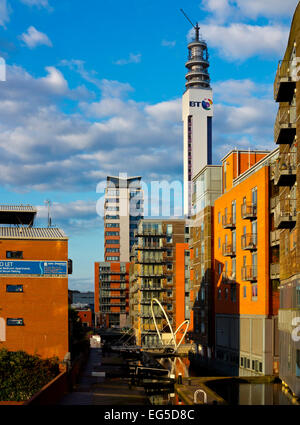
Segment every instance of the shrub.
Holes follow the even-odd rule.
[[[38,356],[30,355],[23,351],[11,352],[5,349],[0,349],[0,401],[24,401],[29,399],[45,385],[53,379],[59,374],[59,368],[58,359],[54,358],[50,359],[42,359]]]

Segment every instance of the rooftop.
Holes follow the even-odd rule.
[[[28,226],[33,226],[34,219],[37,213],[37,209],[30,205],[24,205],[0,205],[0,224],[30,225]]]
[[[69,240],[65,234],[62,229],[56,228],[45,228],[23,227],[0,227],[0,239],[14,239],[45,240]]]

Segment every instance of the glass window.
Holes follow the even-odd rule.
[[[23,326],[24,324],[23,318],[7,318],[7,326]]]
[[[246,298],[247,296],[247,288],[245,285],[243,288],[243,297]]]
[[[6,285],[6,292],[14,292],[12,293],[19,292],[23,292],[23,285]]]
[[[21,259],[23,258],[23,251],[6,251],[6,258],[10,258]]]

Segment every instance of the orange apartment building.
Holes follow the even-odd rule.
[[[30,354],[38,354],[45,358],[56,356],[61,361],[65,360],[69,350],[68,343],[68,239],[62,230],[57,228],[40,228],[32,227],[37,210],[31,206],[12,206],[0,205],[0,212],[0,337],[0,349],[5,348],[12,351],[22,350]]]
[[[278,313],[279,261],[279,237],[274,228],[274,203],[269,199],[276,200],[277,190],[274,184],[274,165],[278,156],[278,148],[271,153],[261,152],[232,151],[222,160],[223,186],[223,193],[215,202],[214,226],[215,232],[214,246],[215,308],[216,331],[215,342],[215,355],[217,368],[232,376],[271,375],[278,372],[278,330],[277,317]]]
[[[96,326],[103,326],[107,328],[112,327],[123,327],[128,326],[129,306],[129,262],[95,262],[95,308]]]

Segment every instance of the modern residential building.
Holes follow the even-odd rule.
[[[57,356],[62,361],[67,358],[69,349],[68,344],[68,239],[62,230],[57,228],[38,228],[34,226],[34,221],[37,211],[34,207],[26,205],[0,205],[0,275],[1,279],[0,292],[0,348],[6,348],[13,351],[22,350],[30,354],[38,354],[45,358]]]
[[[274,209],[278,192],[274,183],[275,176],[274,167],[278,158],[278,148],[271,153],[263,151],[231,151],[222,159],[223,188],[221,196],[215,200],[214,215],[214,257],[216,334],[215,339],[215,367],[225,373],[233,376],[268,375],[278,374],[278,332],[279,280],[279,239],[274,227]]]
[[[190,235],[190,245],[192,257],[191,262],[192,273],[191,278],[191,288],[194,294],[193,310],[194,324],[190,336],[196,345],[198,356],[203,361],[213,358],[214,348],[214,296],[213,283],[214,251],[213,247],[214,241],[214,202],[222,192],[222,166],[206,165],[193,179],[193,185],[192,206],[193,214],[191,222]]]
[[[184,196],[184,212],[185,216],[191,216],[192,194],[192,186],[193,178],[207,165],[212,164],[212,123],[213,111],[212,90],[210,86],[210,79],[208,71],[209,63],[207,46],[206,42],[199,37],[199,28],[197,24],[195,31],[195,39],[188,44],[188,59],[186,63],[187,72],[186,77],[186,89],[182,98],[183,141]]]
[[[128,326],[129,308],[129,262],[95,262],[95,316],[96,326],[113,327],[123,327]]]
[[[141,188],[141,177],[129,177],[120,175],[119,177],[107,176],[107,184],[105,192],[104,215],[104,246],[105,252],[104,254],[106,262],[128,262],[131,248],[135,242],[134,232],[137,228],[138,221],[143,217],[143,192]]]
[[[275,226],[280,232],[280,298],[279,321],[279,335],[280,357],[279,376],[295,395],[300,396],[300,302],[300,150],[298,146],[300,135],[300,91],[299,78],[300,36],[300,5],[298,4],[292,21],[288,43],[283,59],[279,62],[274,84],[274,97],[279,106],[278,112],[275,123],[274,134],[275,142],[279,147],[279,156],[275,171],[275,182],[279,188],[279,199],[275,211]]]
[[[192,326],[191,308],[192,296],[190,291],[188,234],[186,233],[185,220],[181,219],[166,220],[162,219],[142,219],[139,224],[136,236],[137,242],[132,251],[130,270],[130,312],[131,326],[134,330],[137,345],[153,347],[160,344],[160,340],[156,330],[151,310],[151,299],[156,299],[160,302],[164,309],[174,332],[184,320],[190,320]],[[162,336],[163,343],[167,344],[171,339],[171,332],[166,319],[157,303],[153,303],[153,308],[158,328]],[[178,332],[177,339],[181,337],[182,333]]]
[[[141,186],[141,177],[130,177],[120,175],[119,177],[107,176],[107,185],[105,191],[104,214],[104,254],[105,262],[95,262],[95,311],[97,324],[108,327],[112,326],[121,327],[127,326],[128,322],[129,307],[129,293],[128,289],[129,267],[129,261],[130,251],[136,240],[134,233],[137,228],[139,220],[143,217],[143,192]]]

